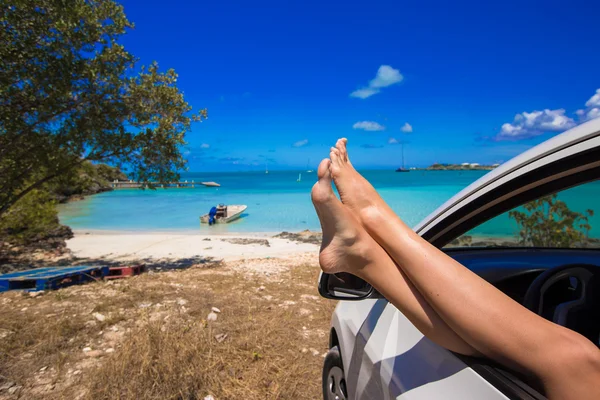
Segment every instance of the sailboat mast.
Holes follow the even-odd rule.
[[[404,144],[402,141],[401,145],[402,159],[402,166],[403,170],[405,168],[404,155]]]

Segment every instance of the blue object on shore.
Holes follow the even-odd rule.
[[[215,216],[216,218],[217,211],[217,207],[212,207],[209,212],[209,225],[211,225],[215,223],[216,221]]]
[[[75,267],[55,267],[39,268],[30,270],[14,272],[2,275],[0,275],[0,292],[11,290],[22,290],[31,292],[45,290],[52,290],[73,285],[101,279],[109,274],[109,266],[77,266]]]

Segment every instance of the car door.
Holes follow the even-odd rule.
[[[472,369],[457,356],[424,337],[404,315],[385,299],[371,299],[358,302],[340,302],[334,316],[334,326],[339,336],[352,339],[342,341],[353,346],[342,346],[348,394],[350,399],[403,399],[422,400],[435,398],[454,399],[507,399],[504,395]],[[347,316],[342,323],[335,320],[341,316]]]
[[[362,306],[339,304],[340,315],[354,314],[353,329],[345,334],[355,335],[354,348],[343,348],[350,399],[421,399],[444,398],[469,399],[540,398],[538,394],[493,367],[470,362],[429,341],[393,306],[384,299],[370,300]],[[440,248],[482,223],[539,197],[598,179],[600,175],[600,119],[582,125],[552,139],[517,157],[483,177],[459,193],[435,211],[415,228],[416,232],[431,243]],[[334,329],[342,329],[340,323],[334,321]]]

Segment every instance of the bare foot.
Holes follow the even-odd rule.
[[[379,247],[360,225],[360,223],[333,193],[330,171],[330,159],[325,159],[320,164],[317,172],[319,180],[313,187],[311,194],[313,203],[320,220],[323,234],[323,239],[319,259],[322,270],[327,273],[348,272],[360,276],[363,268],[370,264],[373,258],[368,255],[374,250]]]
[[[331,171],[331,160],[325,159],[320,164],[317,172],[319,180],[313,187],[311,194],[313,202],[321,223],[323,238],[319,259],[322,270],[326,273],[348,272],[369,282],[387,298],[425,335],[440,345],[459,353],[469,355],[479,354],[449,328],[431,307],[389,256],[375,241],[360,224],[353,211],[340,202],[332,190]]]
[[[387,206],[370,183],[355,170],[349,159],[346,144],[348,139],[342,138],[337,141],[336,146],[331,148],[330,153],[331,161],[330,168],[331,174],[340,195],[343,204],[351,209],[359,219],[363,225],[367,226],[367,221],[380,214]]]

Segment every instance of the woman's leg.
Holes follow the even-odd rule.
[[[332,184],[329,171],[329,160],[323,160],[319,166],[318,173],[319,180],[314,186],[311,193],[314,205],[321,222],[323,233],[323,242],[320,254],[320,264],[325,273],[350,272],[373,283],[388,300],[393,304],[425,335],[438,344],[456,352],[467,355],[480,355],[476,351],[450,329],[446,323],[437,315],[381,247],[365,231],[347,208],[343,206],[332,190]]]
[[[385,203],[370,184],[353,168],[348,158],[345,139],[341,139],[331,151],[330,171],[343,202],[357,216],[368,233],[384,248],[441,318],[464,340],[481,353],[505,365],[537,378],[548,392],[559,398],[573,397],[576,393],[580,398],[591,397],[600,398],[600,352],[593,344],[579,334],[554,324],[531,312],[478,276],[424,240],[405,225]]]

